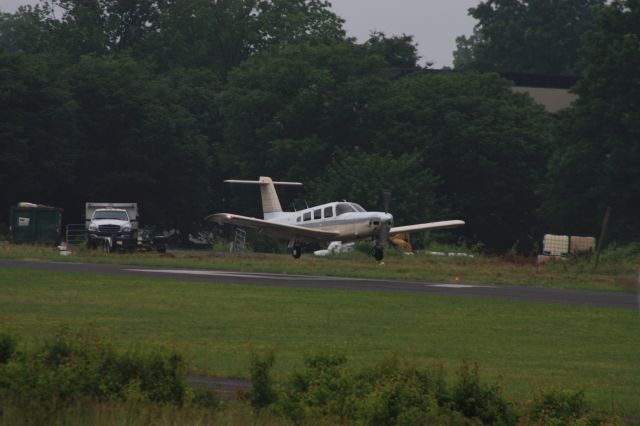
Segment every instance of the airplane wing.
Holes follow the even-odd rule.
[[[220,224],[228,223],[240,226],[258,229],[263,233],[271,236],[290,239],[294,238],[298,239],[319,240],[331,239],[336,237],[339,233],[325,231],[303,227],[292,225],[288,225],[260,219],[227,213],[217,213],[207,217],[204,219],[216,222]]]
[[[405,226],[396,227],[392,227],[389,231],[389,237],[401,233],[410,233],[429,230],[451,228],[461,226],[465,224],[465,222],[461,220],[448,220],[450,221],[445,221],[425,223]]]

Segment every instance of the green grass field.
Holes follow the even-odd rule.
[[[331,351],[345,354],[354,368],[370,365],[389,355],[398,355],[420,366],[444,365],[451,377],[464,360],[479,362],[482,378],[503,382],[508,396],[516,400],[526,400],[534,392],[552,387],[575,389],[585,388],[589,400],[599,409],[616,408],[625,413],[640,415],[640,318],[637,311],[430,296],[400,295],[326,290],[290,289],[77,274],[57,274],[17,269],[0,269],[0,320],[32,343],[47,337],[62,323],[77,328],[92,324],[98,332],[111,338],[121,348],[175,345],[184,353],[195,372],[224,376],[248,377],[251,354],[274,350],[276,355],[275,374],[281,379],[301,366],[305,354]]]
[[[601,258],[600,266],[596,271],[591,259],[571,260],[537,266],[534,259],[514,257],[494,257],[479,255],[473,258],[455,257],[441,257],[425,255],[405,256],[389,251],[384,264],[380,265],[370,257],[361,253],[345,254],[327,257],[317,257],[307,253],[296,261],[287,255],[244,253],[237,255],[208,251],[179,251],[163,254],[153,252],[108,254],[82,248],[73,248],[70,256],[60,256],[57,249],[51,247],[16,245],[0,242],[0,259],[34,259],[79,262],[132,264],[154,266],[269,272],[387,279],[452,282],[457,278],[461,282],[518,285],[632,292],[636,291],[636,274],[640,265],[640,246],[606,251]]]

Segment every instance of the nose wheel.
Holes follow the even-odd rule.
[[[381,247],[373,247],[372,251],[371,249],[371,254],[377,262],[378,261],[382,261],[384,257],[384,249]]]
[[[300,257],[302,253],[302,247],[299,245],[294,245],[292,248],[292,254],[293,258],[297,259],[300,258]]]

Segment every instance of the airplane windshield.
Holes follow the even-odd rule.
[[[351,212],[355,212],[356,210],[351,204],[347,203],[338,203],[336,206],[336,216],[338,216],[342,214]]]
[[[366,211],[363,207],[356,203],[350,203],[352,207],[353,207],[359,212],[366,212]]]

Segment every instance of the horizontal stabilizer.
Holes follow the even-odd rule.
[[[258,180],[253,181],[249,180],[225,180],[224,182],[228,183],[241,184],[249,184],[266,185],[270,184],[279,185],[298,186],[302,186],[303,184],[299,182],[285,182],[273,181],[273,182]]]
[[[245,184],[255,184],[260,185],[261,196],[262,200],[263,214],[265,219],[269,219],[273,218],[278,214],[283,212],[275,189],[275,185],[302,186],[302,183],[296,182],[273,182],[271,178],[266,176],[260,176],[259,180],[255,181],[247,180],[225,180],[226,183]]]

